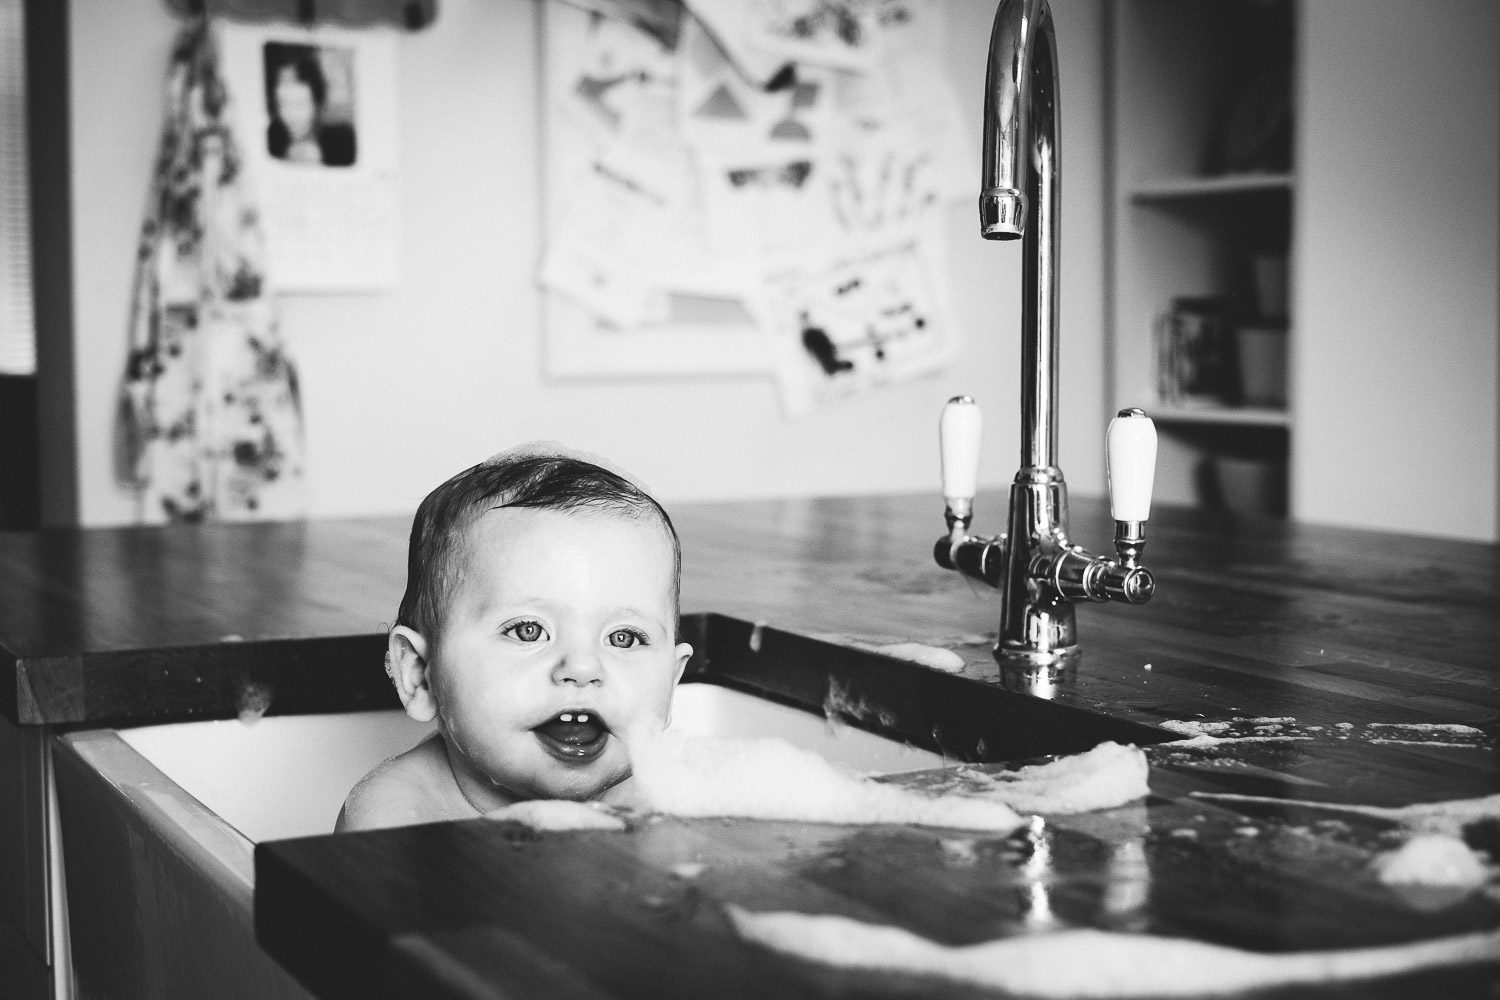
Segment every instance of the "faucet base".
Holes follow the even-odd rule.
[[[1076,645],[1041,651],[996,645],[993,654],[1000,668],[1001,686],[1006,689],[1046,698],[1059,689],[1072,683],[1075,678],[1078,665],[1082,658],[1082,650]]]

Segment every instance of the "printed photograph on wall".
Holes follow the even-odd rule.
[[[278,293],[380,292],[395,287],[399,277],[397,114],[398,102],[397,29],[383,26],[344,28],[331,25],[244,24],[226,19],[221,29],[225,78],[238,107],[238,129],[258,196],[265,234],[268,275]]]
[[[545,352],[549,374],[565,377],[755,372],[774,376],[789,413],[940,368],[956,355],[957,339],[946,305],[944,269],[928,263],[941,256],[950,207],[971,197],[970,180],[956,171],[975,160],[942,57],[946,29],[939,0],[876,0],[807,4],[753,0],[702,0],[682,6],[678,22],[644,21],[636,7],[597,0],[550,0],[541,7],[545,245],[537,275],[544,292]],[[830,301],[824,286],[868,274],[865,293]],[[921,309],[921,327],[896,331],[892,310]],[[823,361],[807,344],[819,337],[829,338]]]
[[[268,41],[263,46],[265,108],[269,121],[265,134],[266,152],[276,160],[313,166],[349,167],[357,160],[356,94],[357,90],[355,51],[346,46],[319,46]]]

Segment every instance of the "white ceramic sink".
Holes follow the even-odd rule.
[[[675,689],[671,729],[689,734],[736,738],[777,737],[831,760],[870,774],[898,773],[942,766],[945,760],[936,753],[903,744],[841,723],[832,723],[818,715],[714,684],[686,683]]]
[[[118,730],[118,736],[170,779],[253,841],[330,832],[342,800],[356,781],[384,759],[412,747],[431,727],[412,722],[399,709],[338,714],[269,716],[248,724],[235,720],[189,722]],[[937,754],[907,746],[806,712],[713,684],[687,683],[680,685],[674,698],[673,729],[691,734],[740,738],[774,736],[866,773],[896,773],[940,766],[944,760]]]

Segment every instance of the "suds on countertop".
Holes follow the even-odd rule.
[[[1404,893],[1409,903],[1421,909],[1436,909],[1459,902],[1470,893],[1484,890],[1500,876],[1500,853],[1483,846],[1484,832],[1500,826],[1500,795],[1386,807],[1319,802],[1308,800],[1222,793],[1194,792],[1194,797],[1232,807],[1237,805],[1329,813],[1334,817],[1317,821],[1311,828],[1294,826],[1287,829],[1321,833],[1341,839],[1353,829],[1351,822],[1363,818],[1392,825],[1380,833],[1369,866],[1381,883],[1404,889],[1440,889],[1450,892],[1446,897]]]
[[[1028,934],[961,946],[944,945],[897,927],[873,924],[840,916],[779,912],[753,913],[732,905],[725,910],[740,936],[769,949],[837,967],[913,974],[960,981],[1022,995],[1059,998],[1164,996],[1197,997],[1285,986],[1362,980],[1448,966],[1493,960],[1500,951],[1500,931],[1489,931],[1383,947],[1271,954],[1249,951],[1187,939],[1083,929]]]
[[[1229,803],[1238,802],[1271,804],[1282,807],[1290,806],[1333,813],[1366,816],[1387,821],[1414,832],[1460,835],[1466,827],[1486,822],[1500,821],[1500,794],[1473,798],[1411,804],[1399,807],[1382,807],[1222,793],[1194,792],[1195,797]]]
[[[270,683],[249,678],[240,678],[236,684],[237,718],[243,723],[252,724],[264,716],[272,702],[274,692]]]
[[[1489,874],[1484,860],[1459,837],[1444,833],[1422,833],[1410,837],[1399,848],[1378,854],[1371,864],[1382,882],[1393,885],[1424,885],[1457,888],[1476,888],[1488,880]]]
[[[1493,736],[1474,726],[1450,723],[1371,722],[1360,724],[1341,722],[1330,725],[1302,724],[1292,717],[1237,717],[1226,720],[1166,720],[1156,723],[1163,728],[1181,734],[1186,738],[1163,746],[1186,749],[1217,747],[1226,743],[1356,741],[1384,744],[1493,750],[1496,742]]]
[[[935,639],[927,641],[919,641],[903,639],[874,640],[840,634],[822,633],[811,637],[830,643],[854,648],[912,662],[938,670],[951,673],[961,672],[966,664],[964,657],[951,647],[964,644],[962,636],[956,639]]]

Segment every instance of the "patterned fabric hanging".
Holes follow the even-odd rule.
[[[231,108],[208,18],[196,18],[185,27],[174,46],[168,80],[166,116],[149,209],[140,240],[130,346],[124,389],[125,442],[131,478],[140,492],[142,521],[236,520],[298,516],[302,511],[304,440],[296,371],[280,338],[274,301],[266,285],[262,233],[240,150],[231,127]]]

